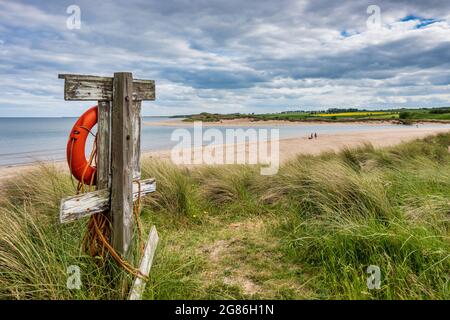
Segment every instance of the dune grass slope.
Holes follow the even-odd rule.
[[[157,192],[144,200],[142,216],[146,231],[153,223],[157,226],[161,239],[145,294],[145,299],[243,299],[450,299],[450,156],[448,149],[450,134],[442,134],[384,149],[375,149],[371,145],[313,156],[300,156],[281,167],[277,176],[261,176],[256,166],[229,166],[181,168],[162,161],[145,160],[142,165],[143,178],[153,177],[157,178]],[[117,279],[124,274],[119,268],[109,264],[109,275],[79,249],[86,225],[86,220],[62,226],[58,221],[59,202],[62,197],[75,193],[70,177],[50,165],[42,165],[37,169],[4,184],[0,202],[0,299],[115,299],[123,297]],[[83,284],[80,290],[67,290],[67,268],[70,264],[80,266]],[[381,274],[381,289],[368,290],[366,269],[370,265],[380,266]]]

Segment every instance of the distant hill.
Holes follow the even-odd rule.
[[[224,120],[240,119],[245,118],[254,121],[280,120],[291,121],[329,121],[340,122],[363,121],[392,121],[398,123],[409,124],[421,121],[450,122],[450,107],[441,107],[437,108],[401,109],[377,110],[372,110],[353,108],[330,108],[325,111],[306,111],[302,110],[294,111],[284,111],[277,113],[267,113],[263,114],[247,113],[249,114],[239,113],[224,114],[203,112],[199,114],[174,116],[172,118],[187,118],[183,121],[193,122],[191,121],[218,122]]]

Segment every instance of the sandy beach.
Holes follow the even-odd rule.
[[[300,154],[317,154],[327,151],[338,151],[345,147],[353,147],[361,145],[368,142],[377,147],[393,146],[402,142],[408,141],[434,134],[450,131],[450,129],[434,128],[420,128],[412,127],[403,131],[388,129],[359,132],[351,132],[332,134],[322,134],[317,139],[297,138],[281,139],[279,144],[280,156],[280,164]],[[16,174],[25,173],[34,168],[39,164],[29,164],[16,166],[0,167],[0,179],[3,180],[13,178]],[[162,150],[160,151],[144,152],[141,159],[152,159],[171,160],[171,150]],[[54,164],[62,170],[67,170],[66,161],[59,161]]]

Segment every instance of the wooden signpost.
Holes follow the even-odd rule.
[[[110,242],[117,253],[127,260],[131,261],[130,249],[132,244],[133,226],[133,202],[157,189],[155,179],[141,180],[140,157],[141,100],[155,100],[155,84],[153,80],[134,80],[131,73],[114,73],[114,77],[101,77],[84,75],[62,74],[58,77],[65,80],[64,93],[65,100],[76,101],[98,101],[97,146],[97,191],[90,192],[66,198],[61,201],[60,218],[61,223],[70,222],[83,217],[102,212],[108,212],[112,222],[111,237]],[[148,276],[158,241],[156,227],[152,226],[140,265],[140,271],[143,275]],[[129,299],[140,299],[145,287],[145,281],[137,277],[129,294]]]

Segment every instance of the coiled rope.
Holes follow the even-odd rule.
[[[111,223],[108,213],[102,212],[90,216],[85,236],[83,237],[82,244],[83,251],[94,257],[101,257],[100,261],[105,262],[108,252],[118,265],[131,274],[137,277],[147,280],[147,276],[141,273],[141,271],[133,266],[127,261],[113,248],[109,242],[111,235]],[[92,191],[95,174],[91,177],[90,181],[84,181],[84,176],[89,166],[96,167],[97,161],[97,137],[87,127],[79,127],[86,130],[95,137],[92,149],[87,163],[83,171],[81,179],[78,183],[76,189],[78,194]],[[133,211],[137,227],[140,250],[141,257],[144,251],[144,244],[142,236],[142,227],[140,219],[141,207],[141,185],[139,180],[135,180],[138,186],[138,196],[137,200],[133,205]],[[70,157],[72,158],[72,151],[71,149]],[[74,139],[72,141],[72,149],[73,145]]]

